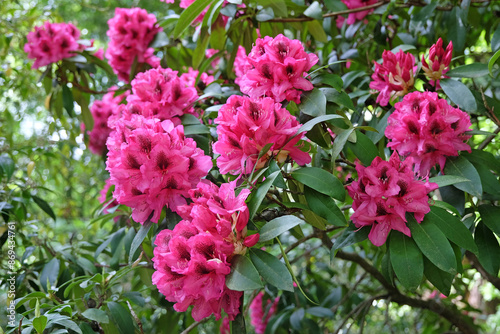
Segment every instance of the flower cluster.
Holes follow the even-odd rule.
[[[275,298],[273,302],[268,299],[265,307],[264,308],[263,301],[264,292],[259,292],[255,298],[252,301],[250,305],[250,312],[251,324],[254,326],[256,334],[264,334],[268,323],[270,319],[276,312],[278,303],[280,298],[279,297]]]
[[[381,106],[386,106],[393,96],[403,96],[414,86],[414,76],[417,69],[414,56],[410,53],[406,53],[401,50],[396,54],[395,54],[385,49],[382,56],[383,62],[382,64],[375,62],[375,70],[372,76],[373,81],[369,85],[371,89],[377,90],[379,93],[376,100]]]
[[[369,167],[364,167],[358,162],[356,166],[359,179],[347,187],[348,193],[353,199],[352,209],[355,211],[351,218],[356,227],[372,226],[368,239],[376,246],[384,245],[390,230],[397,230],[408,236],[412,235],[406,224],[406,213],[411,211],[419,224],[430,210],[427,193],[438,188],[437,184],[416,180],[412,168],[413,163],[411,158],[401,161],[399,155],[395,151],[388,162],[377,156]]]
[[[469,115],[457,108],[450,106],[446,100],[439,98],[437,93],[427,92],[413,92],[405,96],[402,102],[396,103],[394,112],[390,115],[385,133],[386,137],[391,140],[387,146],[396,150],[400,155],[412,157],[415,163],[415,170],[422,176],[428,175],[432,167],[439,163],[441,170],[445,168],[446,156],[458,156],[458,151],[463,150],[471,151],[470,146],[465,143],[471,136],[464,133],[470,129],[471,124]]]
[[[247,56],[246,51],[244,47],[240,45],[238,48],[233,67],[233,69],[236,75],[235,82],[237,85],[241,85],[241,81],[245,74],[246,73],[252,69],[253,69],[253,67],[247,59]]]
[[[213,314],[220,320],[222,308],[226,312],[231,321],[239,312],[240,300],[243,293],[228,289],[226,285],[226,277],[230,272],[230,262],[234,254],[244,254],[247,247],[251,247],[258,241],[259,235],[246,236],[249,213],[245,201],[250,191],[245,189],[235,196],[235,182],[223,184],[220,188],[206,180],[202,180],[197,187],[189,192],[193,201],[190,205],[180,206],[178,212],[183,219],[173,230],[162,230],[156,238],[153,262],[155,270],[152,280],[168,301],[175,302],[174,309],[180,312],[186,311],[189,306],[193,304],[192,315],[196,322]]]
[[[443,42],[440,37],[437,42],[430,47],[428,60],[427,61],[423,55],[422,58],[422,68],[426,76],[430,79],[430,83],[439,87],[439,79],[446,78],[448,77],[444,74],[449,70],[449,65],[451,61],[453,49],[453,45],[451,41],[446,48],[446,51],[443,47]]]
[[[155,49],[148,47],[155,36],[163,28],[156,26],[156,17],[152,14],[148,14],[146,10],[139,8],[115,8],[115,16],[108,21],[109,29],[106,33],[110,39],[109,46],[105,55],[108,60],[110,65],[121,80],[129,82],[130,71],[136,57],[138,63],[146,63],[156,68],[160,63],[160,59],[153,54]]]
[[[375,10],[373,9],[369,9],[367,10],[361,11],[349,14],[347,20],[342,16],[338,16],[336,22],[337,27],[340,28],[343,26],[344,22],[347,22],[347,25],[351,25],[358,21],[362,20],[369,14]],[[377,0],[341,0],[346,5],[348,9],[355,9],[371,5],[377,2]]]
[[[174,212],[179,205],[184,205],[191,189],[205,176],[212,167],[210,156],[205,156],[202,150],[196,147],[196,143],[190,138],[185,138],[182,125],[176,126],[168,120],[162,122],[157,119],[148,119],[140,115],[125,115],[110,126],[114,129],[107,141],[108,152],[107,167],[111,177],[111,183],[115,185],[114,196],[120,204],[127,205],[133,209],[132,216],[135,221],[143,223],[151,217],[152,222],[158,222],[162,210],[166,205]]]
[[[217,160],[217,164],[222,174],[230,173],[235,175],[243,173],[248,174],[255,168],[262,168],[271,156],[276,156],[277,162],[283,162],[289,157],[299,164],[305,164],[310,162],[311,158],[309,154],[300,150],[296,145],[303,135],[303,133],[294,137],[300,127],[299,122],[285,109],[271,98],[253,99],[246,97],[234,95],[229,98],[224,106],[219,110],[219,114],[215,121],[217,128],[218,140],[213,146],[214,153],[220,154]],[[258,155],[265,146],[272,143],[267,153],[258,160]]]
[[[197,87],[200,87],[200,90],[204,90],[203,89],[210,84],[215,81],[215,77],[204,72],[200,75],[198,70],[194,70],[192,67],[188,67],[188,72],[184,73],[180,76],[181,80],[183,80],[188,87],[195,87],[196,83],[196,79],[200,76]]]
[[[106,149],[106,142],[111,130],[108,125],[108,118],[116,113],[119,105],[125,98],[128,94],[128,91],[121,95],[115,96],[115,92],[111,91],[103,96],[102,100],[95,100],[90,109],[90,110],[94,120],[94,126],[91,131],[87,131],[89,138],[89,148],[92,153],[98,155],[103,155]],[[112,90],[117,89],[114,86]]]
[[[273,98],[276,102],[280,102],[284,100],[293,101],[299,104],[300,98],[301,90],[308,91],[313,89],[313,84],[304,77],[305,73],[310,70],[312,66],[318,62],[318,57],[314,54],[310,53],[306,53],[303,46],[299,40],[291,40],[281,34],[274,38],[267,36],[263,39],[259,38],[246,59],[252,68],[244,72],[242,77],[238,79],[242,92],[253,98],[256,98],[265,96]],[[236,68],[242,68],[239,64]]]
[[[76,51],[83,50],[85,47],[79,44],[80,31],[71,23],[51,23],[47,21],[43,25],[34,27],[34,30],[27,35],[27,42],[24,46],[24,51],[28,54],[28,58],[36,60],[32,66],[34,69],[74,56]]]
[[[178,72],[170,69],[156,68],[138,74],[132,82],[132,92],[134,93],[127,98],[128,106],[128,111],[133,114],[139,114],[149,118],[153,117],[162,120],[170,120],[177,125],[181,123],[179,117],[187,113],[191,114],[195,113],[193,105],[198,97],[197,91],[194,87],[194,81],[189,77],[179,77]]]

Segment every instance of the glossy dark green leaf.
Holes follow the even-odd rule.
[[[276,178],[280,171],[276,171],[267,177],[265,181],[261,183],[261,184],[257,189],[253,191],[249,199],[247,204],[249,211],[250,215],[250,219],[252,219],[256,213],[266,195]]]
[[[237,291],[251,291],[262,287],[262,283],[257,270],[249,258],[241,255],[234,255],[231,266],[231,272],[226,278],[226,285],[229,289]]]
[[[454,159],[447,159],[444,171],[444,175],[453,175],[462,177],[471,181],[458,183],[454,184],[455,187],[468,193],[479,198],[481,198],[483,192],[481,182],[479,175],[474,167],[467,159],[462,156],[460,156]]]
[[[62,88],[63,105],[67,112],[70,117],[74,117],[74,102],[73,95],[70,89],[65,85],[63,85]]]
[[[498,236],[500,237],[500,207],[486,204],[479,206],[479,212],[483,223],[492,231]]]
[[[360,242],[366,240],[370,231],[371,227],[367,226],[362,228],[358,228],[351,222],[349,225],[336,239],[331,250],[331,262],[335,256],[336,252],[340,249]]]
[[[312,80],[312,83],[315,84],[323,83],[328,85],[335,89],[339,92],[342,90],[343,84],[341,77],[335,74],[328,73],[324,73],[314,77]]]
[[[11,178],[15,170],[15,166],[14,162],[10,157],[10,156],[6,154],[2,154],[1,156],[0,154],[0,169],[5,173],[7,177],[7,181]]]
[[[311,20],[313,21],[308,21],[306,24],[309,31],[316,41],[324,43],[328,42],[328,38],[322,25],[319,20]]]
[[[32,198],[35,203],[46,213],[47,213],[55,222],[56,218],[55,214],[50,206],[46,201],[39,197],[34,195],[32,195]]]
[[[353,103],[351,99],[347,93],[343,91],[338,91],[332,88],[321,88],[318,90],[322,91],[328,101],[331,102],[338,104],[340,106],[344,106],[349,109],[353,110],[355,108]]]
[[[356,156],[365,166],[369,166],[375,157],[379,156],[379,151],[375,145],[367,136],[360,132],[356,130],[356,143],[347,142],[345,147],[350,148]]]
[[[452,77],[463,78],[461,77],[470,78],[475,78],[484,76],[488,75],[489,72],[487,64],[479,63],[474,63],[465,65],[455,67],[446,73],[447,76]]]
[[[338,115],[324,115],[313,118],[304,124],[300,127],[296,134],[299,134],[303,132],[307,132],[311,130],[315,125],[329,120],[342,118],[342,116]]]
[[[271,7],[276,15],[282,17],[286,17],[288,14],[286,1],[284,0],[257,0],[256,3],[264,7]]]
[[[265,281],[281,290],[293,292],[293,280],[291,275],[284,263],[283,263],[274,256],[262,250],[258,249],[251,249],[250,253],[250,257],[257,270],[262,277]]]
[[[48,291],[51,286],[55,286],[56,285],[59,274],[60,263],[59,259],[56,258],[52,258],[49,262],[45,264],[39,278],[42,288],[46,291]],[[47,284],[48,283],[51,285],[47,286]]]
[[[442,187],[459,183],[466,182],[470,182],[470,180],[464,177],[455,175],[441,175],[430,178],[429,178],[428,182],[435,183],[440,187]]]
[[[146,237],[153,224],[152,220],[147,220],[141,227],[135,236],[132,242],[130,249],[128,261],[131,262],[134,260],[134,256],[137,250],[140,246]]]
[[[183,10],[178,20],[173,32],[174,38],[175,39],[179,38],[184,31],[201,13],[204,9],[208,7],[214,0],[196,0],[187,8]]]
[[[434,14],[435,13],[434,11],[438,4],[437,0],[436,2],[432,2],[421,9],[420,10],[419,12],[412,17],[412,20],[417,21],[424,21],[430,18],[430,16]]]
[[[474,237],[476,244],[478,248],[478,257],[479,261],[484,268],[491,274],[497,276],[500,269],[500,246],[497,239],[493,233],[483,222],[479,222],[475,230]]]
[[[424,258],[424,273],[426,278],[442,293],[447,296],[449,296],[451,288],[452,283],[455,276],[447,272],[443,271],[438,268],[431,262],[426,258]]]
[[[326,318],[331,318],[335,315],[334,314],[331,309],[323,307],[317,306],[313,307],[311,307],[306,309],[305,312],[309,314],[317,317]]]
[[[462,9],[456,6],[452,10],[447,21],[448,31],[448,37],[453,43],[454,50],[456,53],[460,53],[464,50],[466,34],[466,28],[461,16]]]
[[[401,233],[395,230],[390,233],[389,242],[390,260],[394,271],[401,284],[407,289],[412,291],[416,289],[420,283],[423,277],[423,272],[424,270],[422,253],[412,239]]]
[[[345,191],[344,187],[342,183],[337,177],[330,173],[320,168],[314,167],[304,167],[292,172],[292,177],[296,180],[313,189],[319,192],[339,200],[340,201],[344,201],[345,197]]]
[[[321,116],[326,114],[326,98],[324,94],[318,89],[314,89],[311,91],[307,92],[302,95],[301,99],[301,103],[298,105],[301,112],[314,117]]]
[[[95,321],[99,323],[109,323],[109,320],[108,316],[105,311],[99,309],[93,308],[89,308],[82,313],[82,316],[90,320]]]
[[[499,49],[500,49],[500,26],[499,24],[491,37],[491,49],[494,53],[495,52]]]
[[[351,135],[354,130],[352,126],[347,129],[342,129],[338,128],[335,132],[336,136],[332,146],[332,159],[335,159],[340,153],[343,149],[348,139]]]
[[[344,215],[335,202],[332,198],[328,196],[318,192],[312,189],[307,186],[304,186],[304,194],[308,204],[312,211],[333,225],[340,226],[346,226],[347,222]]]
[[[500,55],[500,50],[497,50],[493,56],[489,59],[488,64],[488,69],[490,73],[491,76],[493,76],[493,67],[497,60],[499,59]]]
[[[472,112],[476,112],[477,108],[476,100],[468,87],[461,82],[451,79],[441,79],[440,82],[441,87],[446,95],[461,109],[465,111]]]
[[[108,306],[110,319],[113,324],[115,324],[118,329],[120,334],[135,334],[135,328],[133,320],[129,310],[128,310],[120,304],[116,302],[108,302],[107,305]]]
[[[202,61],[206,58],[205,53],[206,55],[206,50],[210,39],[210,35],[208,33],[208,29],[207,27],[203,27],[195,49],[193,52],[192,63],[192,67],[195,68],[199,68],[200,65]]]
[[[291,215],[286,215],[284,216],[278,217],[268,222],[260,229],[259,233],[260,235],[259,242],[263,242],[271,240],[294,227],[305,221],[295,216]]]

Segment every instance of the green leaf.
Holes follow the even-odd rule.
[[[34,202],[46,213],[55,221],[56,219],[56,217],[52,209],[48,203],[44,200],[37,196],[33,195],[31,196]]]
[[[473,95],[467,86],[462,83],[462,82],[451,79],[441,79],[440,82],[441,87],[446,95],[461,109],[465,111],[471,112],[475,112],[477,110],[477,106],[476,101]]]
[[[314,1],[303,13],[304,15],[318,20],[322,20],[323,18],[322,13],[322,9],[320,4],[316,1]]]
[[[332,262],[337,250],[342,248],[356,244],[367,239],[371,228],[370,226],[366,226],[362,228],[358,228],[351,222],[349,225],[343,232],[340,236],[338,236],[333,245],[331,251],[331,260]]]
[[[354,130],[352,126],[347,129],[343,129],[337,128],[335,132],[336,136],[333,143],[332,148],[332,159],[335,159],[340,153],[343,150],[346,143],[351,134]]]
[[[354,105],[351,99],[348,94],[344,91],[340,91],[340,92],[332,88],[319,88],[319,89],[325,96],[327,100],[327,101],[335,103],[339,105],[340,106],[344,106],[349,109],[354,110]]]
[[[174,39],[178,39],[187,27],[200,15],[202,11],[210,5],[214,0],[197,0],[192,3],[189,7],[183,10],[178,20],[173,32]]]
[[[256,190],[252,192],[251,196],[247,204],[249,211],[250,215],[249,219],[252,219],[256,213],[266,195],[280,171],[276,171],[269,175],[266,179]]]
[[[487,204],[479,206],[479,212],[483,223],[492,231],[498,236],[500,237],[500,207],[491,205],[485,205]]]
[[[255,17],[257,21],[262,22],[268,21],[274,18],[275,17],[273,9],[269,7],[261,9],[258,13],[257,13]]]
[[[316,41],[324,43],[328,42],[328,38],[322,25],[319,20],[313,20],[305,23],[310,33],[314,38]]]
[[[63,105],[67,112],[70,117],[74,117],[74,102],[73,95],[70,89],[65,85],[62,86],[62,91]]]
[[[259,249],[250,249],[250,257],[258,272],[263,277],[265,281],[281,290],[293,292],[293,280],[291,275],[284,263],[280,261],[274,256],[266,252]]]
[[[229,289],[237,291],[249,291],[257,289],[262,288],[262,283],[257,270],[252,262],[247,257],[240,255],[234,255],[231,266],[231,272],[226,278],[226,285]]]
[[[0,169],[5,173],[7,177],[7,181],[9,181],[13,174],[15,170],[15,166],[14,162],[10,157],[10,156],[6,154],[2,154],[1,156],[0,154]]]
[[[276,15],[280,16],[281,17],[286,17],[288,14],[287,4],[286,4],[285,0],[257,0],[256,3],[264,7],[271,7]]]
[[[430,222],[436,225],[444,234],[448,239],[457,245],[474,253],[477,253],[477,248],[475,244],[471,233],[469,230],[459,218],[449,213],[445,210],[436,207],[432,207],[430,212],[425,215],[424,222]]]
[[[497,255],[500,254],[500,247],[496,237],[493,233],[483,222],[479,222],[476,227],[474,237],[476,244],[478,248],[478,257],[479,261],[484,268],[492,275],[497,276],[500,269],[500,256]]]
[[[332,198],[316,191],[312,189],[307,186],[304,186],[304,194],[308,204],[312,211],[333,225],[340,226],[346,226],[347,222],[344,215],[335,202]]]
[[[492,73],[493,67],[494,65],[500,56],[500,50],[497,50],[493,56],[490,59],[488,63],[488,69],[491,76],[493,76],[493,71]]]
[[[271,240],[292,228],[304,222],[303,220],[295,216],[291,215],[287,215],[278,217],[268,222],[260,229],[259,233],[260,235],[259,242],[265,242]]]
[[[423,221],[420,225],[410,213],[407,217],[408,220],[407,225],[410,229],[412,238],[416,243],[424,255],[435,265],[442,270],[456,275],[456,263],[455,254],[449,242],[446,237],[436,225],[429,221]],[[393,255],[391,253],[391,261]]]
[[[57,317],[55,320],[51,320],[52,323],[60,325],[64,328],[67,329],[69,329],[77,333],[78,334],[83,334],[82,331],[78,325],[73,321],[68,318],[62,318],[57,319]]]
[[[451,185],[458,183],[466,182],[470,182],[470,180],[466,178],[461,176],[451,175],[440,175],[430,178],[429,178],[428,182],[435,183],[440,187]]]
[[[198,40],[197,45],[193,53],[192,62],[192,67],[196,69],[197,67],[198,69],[205,56],[207,47],[209,42],[210,36],[208,33],[208,29],[207,27],[203,27],[201,31],[200,36]]]
[[[438,268],[433,264],[428,259],[424,258],[424,273],[426,278],[442,293],[447,296],[449,296],[451,288],[452,283],[454,278],[454,275],[443,271]]]
[[[81,109],[82,120],[83,120],[85,126],[85,130],[90,131],[93,129],[94,125],[94,119],[91,113],[87,103],[86,103],[83,98],[83,101],[78,101],[77,99],[77,103],[80,105]]]
[[[391,232],[389,242],[390,260],[395,273],[401,284],[408,290],[413,291],[416,289],[422,280],[424,268],[423,261],[423,257],[421,252],[413,240],[400,232],[395,230]]]
[[[332,197],[341,201],[345,201],[345,191],[344,187],[342,183],[337,177],[330,173],[320,168],[314,167],[304,167],[292,172],[292,177],[296,180],[313,189],[319,192]]]
[[[496,52],[499,48],[500,50],[500,26],[499,24],[491,37],[491,48],[493,52]]]
[[[98,309],[94,308],[90,308],[86,310],[81,314],[85,317],[90,320],[95,321],[99,323],[109,323],[109,320],[108,316],[105,311]]]
[[[379,156],[379,151],[375,145],[367,136],[360,132],[356,130],[356,143],[347,142],[345,146],[348,148],[350,148],[355,155],[365,166],[369,166],[372,162],[375,157]]]
[[[466,30],[465,26],[461,17],[462,10],[458,7],[454,7],[450,13],[449,18],[447,22],[448,30],[448,37],[453,43],[454,50],[459,54],[464,50],[465,42]]]
[[[47,324],[47,317],[43,315],[42,316],[38,316],[33,319],[32,323],[33,327],[38,332],[36,333],[42,334]]]
[[[118,329],[120,334],[134,334],[135,332],[134,321],[133,323],[132,317],[129,311],[124,307],[120,304],[116,302],[108,302],[107,305],[109,310],[109,314],[112,322],[115,324]]]
[[[155,36],[149,47],[154,48],[161,48],[165,46],[168,46],[170,42],[168,37],[167,34],[163,31],[159,31]]]
[[[129,263],[133,261],[136,250],[139,248],[143,241],[146,237],[153,224],[152,220],[147,220],[141,227],[135,236],[133,240],[130,248],[129,259]]]
[[[188,136],[198,134],[209,134],[210,132],[209,128],[206,126],[202,124],[199,124],[195,125],[188,125],[184,126],[184,132],[185,136]]]
[[[480,177],[477,171],[473,165],[465,158],[462,155],[454,159],[452,158],[447,159],[446,164],[444,171],[444,174],[449,175],[453,175],[462,177],[467,179],[471,181],[454,184],[455,187],[470,194],[479,198],[481,198],[483,192]]]
[[[456,67],[447,72],[446,71],[446,75],[450,77],[456,77],[460,78],[464,77],[469,78],[475,78],[484,76],[488,75],[489,71],[487,65],[482,63],[473,63]]]
[[[417,21],[424,21],[431,17],[434,13],[435,8],[437,7],[438,3],[437,1],[431,1],[431,3],[422,8],[418,13],[413,16],[412,15],[412,20]]]
[[[45,264],[41,273],[40,274],[40,281],[42,288],[47,292],[51,285],[52,287],[56,284],[59,273],[60,263],[58,259],[56,258],[52,258],[52,260]],[[49,286],[47,286],[47,281],[48,283],[49,281],[50,286]]]
[[[343,84],[341,77],[335,74],[328,73],[324,73],[314,77],[312,80],[312,83],[315,84],[323,83],[328,85],[335,89],[339,92],[342,90]]]
[[[314,117],[321,116],[326,114],[326,98],[324,94],[318,89],[312,89],[314,90],[304,93],[301,98],[301,102],[298,106],[301,112]]]
[[[307,132],[311,130],[315,125],[329,120],[334,119],[342,118],[342,116],[338,115],[323,115],[314,118],[310,120],[301,126],[298,130],[294,137],[299,134],[303,132]]]

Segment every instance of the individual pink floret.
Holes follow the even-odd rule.
[[[379,92],[376,101],[378,103],[382,106],[386,106],[394,96],[404,96],[414,86],[414,76],[417,70],[417,67],[414,56],[410,53],[406,53],[401,50],[396,54],[395,54],[385,49],[382,56],[383,61],[382,64],[375,62],[375,71],[372,76],[373,81],[369,83],[370,88]]]
[[[367,10],[361,11],[349,14],[347,19],[342,16],[338,16],[336,20],[336,24],[338,28],[341,28],[345,21],[349,26],[359,21],[363,20],[366,16],[374,11],[374,9],[369,9]],[[341,0],[346,5],[348,9],[355,9],[363,7],[377,3],[377,0]]]
[[[72,23],[51,23],[47,21],[43,25],[34,27],[34,31],[27,34],[27,42],[24,46],[24,51],[28,54],[28,58],[36,60],[31,68],[36,69],[43,66],[60,61],[65,58],[69,58],[75,56],[75,52],[83,49],[84,47],[78,43],[80,32]]]
[[[236,77],[235,82],[238,86],[239,85],[241,84],[241,80],[245,74],[246,73],[250,70],[253,69],[253,65],[247,60],[247,56],[246,51],[244,47],[240,45],[237,52],[233,67],[234,72],[235,70]]]
[[[238,80],[242,92],[253,98],[265,97],[271,97],[277,102],[281,102],[284,100],[293,101],[300,104],[300,95],[302,91],[308,91],[313,89],[312,83],[304,77],[306,72],[310,70],[312,66],[318,62],[318,57],[314,54],[305,52],[304,48],[299,40],[291,40],[281,34],[273,38],[267,36],[263,39],[257,39],[255,44],[250,53],[246,59],[252,68],[242,73]],[[242,64],[238,66],[240,74],[244,70],[246,65],[242,62]]]
[[[469,115],[457,108],[452,107],[446,100],[439,98],[437,93],[427,92],[413,92],[405,96],[402,102],[396,103],[395,110],[388,119],[388,125],[385,131],[386,136],[390,141],[387,146],[394,149],[402,156],[412,157],[415,164],[415,172],[425,177],[435,165],[439,164],[441,171],[444,170],[447,156],[458,156],[458,151],[465,150],[471,153],[471,148],[466,142],[471,136],[465,133],[470,130],[471,124]]]
[[[437,88],[439,88],[439,79],[448,78],[449,77],[444,74],[449,70],[449,66],[452,58],[453,45],[451,40],[445,50],[443,47],[443,42],[440,37],[437,42],[431,46],[429,52],[429,56],[427,61],[423,55],[422,58],[422,68],[426,76],[429,78],[431,85],[436,85]]]
[[[298,135],[294,137],[301,125],[289,112],[271,98],[253,99],[247,97],[234,95],[229,98],[224,106],[219,110],[219,114],[215,121],[217,128],[218,140],[213,146],[214,152],[221,155],[217,159],[217,164],[222,174],[230,173],[234,175],[251,173],[254,168],[259,169],[263,167],[270,158],[274,156],[279,163],[285,162],[289,157],[301,166],[308,163],[312,160],[309,154],[301,150],[297,145],[303,134]],[[257,160],[259,153],[268,144],[272,144],[267,153]]]
[[[212,167],[211,157],[205,155],[201,149],[197,148],[193,139],[184,137],[184,131],[182,125],[176,126],[169,120],[162,121],[152,118],[148,119],[141,115],[134,115],[124,114],[117,122],[110,124],[113,130],[107,142],[108,152],[107,169],[110,173],[111,181],[115,186],[114,196],[120,204],[127,205],[133,209],[132,216],[135,221],[142,223],[146,222],[149,218],[154,222],[158,222],[162,211],[165,206],[176,212],[179,205],[185,205],[189,192]]]
[[[153,54],[155,49],[148,47],[158,32],[162,31],[162,28],[156,25],[156,17],[145,10],[140,8],[116,8],[114,17],[108,20],[109,29],[106,33],[110,39],[109,45],[105,55],[114,71],[118,75],[119,79],[129,83],[130,71],[136,57],[138,63],[146,63],[154,68],[160,66],[160,59]]]
[[[264,293],[260,291],[252,301],[250,305],[250,317],[252,326],[254,326],[256,334],[264,334],[268,323],[270,319],[276,312],[278,303],[281,298],[277,297],[272,301],[268,299],[264,307],[263,301]]]
[[[347,186],[348,193],[353,199],[352,209],[355,211],[351,218],[356,227],[372,226],[368,238],[376,247],[384,244],[390,231],[395,230],[399,231],[410,237],[411,233],[406,224],[406,213],[413,213],[417,222],[421,223],[426,213],[430,211],[427,193],[438,188],[438,184],[421,181],[416,179],[412,169],[413,162],[411,158],[401,161],[399,155],[394,151],[389,161],[383,161],[380,157],[376,157],[370,166],[364,167],[358,161],[356,168],[358,175],[358,180]]]
[[[249,215],[245,200],[249,194],[249,189],[244,189],[236,197],[235,190],[235,182],[223,184],[220,188],[206,180],[202,180],[197,187],[189,192],[192,200],[191,204],[179,207],[178,211],[183,219],[173,230],[163,230],[156,237],[153,262],[155,270],[151,279],[168,301],[175,302],[174,309],[179,312],[184,312],[192,305],[192,316],[198,322],[214,313],[216,320],[220,319],[222,309],[226,312],[231,321],[239,312],[240,301],[243,293],[226,288],[226,277],[231,271],[231,259],[236,254],[243,255],[246,251],[245,241],[249,238],[246,234]],[[256,245],[256,241],[247,247]]]

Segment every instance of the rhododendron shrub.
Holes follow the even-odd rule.
[[[278,303],[281,298],[277,297],[272,301],[269,299],[267,300],[265,306],[263,302],[264,293],[260,291],[250,304],[250,313],[251,323],[255,329],[255,333],[260,334],[264,334],[266,330],[266,327],[270,319],[276,312]]]
[[[380,157],[376,157],[370,166],[364,167],[358,162],[355,167],[358,174],[358,180],[347,187],[348,193],[353,199],[352,207],[355,213],[350,217],[357,227],[372,226],[368,237],[375,246],[382,246],[385,242],[390,231],[397,230],[408,236],[412,235],[406,224],[407,220],[406,213],[413,213],[417,222],[421,223],[425,215],[430,211],[428,193],[438,188],[437,184],[417,180],[412,169],[412,158],[407,158],[403,162],[395,151],[389,161],[383,161]]]
[[[228,289],[225,283],[226,276],[230,273],[230,261],[235,254],[244,254],[247,248],[252,246],[258,241],[258,235],[246,236],[249,213],[245,201],[250,191],[242,190],[236,197],[235,192],[235,183],[224,183],[220,188],[208,181],[203,181],[198,184],[197,188],[189,191],[192,201],[190,205],[180,206],[177,211],[183,219],[173,230],[162,230],[156,238],[153,262],[155,269],[152,280],[162,294],[171,302],[175,302],[174,309],[183,313],[193,304],[192,315],[195,320],[199,321],[213,314],[219,320],[223,309],[231,321],[238,313],[243,292]]]
[[[457,108],[452,107],[446,100],[439,98],[437,93],[425,92],[413,92],[405,96],[402,102],[396,103],[395,110],[389,117],[385,134],[390,141],[387,146],[396,150],[400,155],[413,158],[415,169],[420,175],[427,176],[432,168],[438,163],[442,172],[448,156],[457,156],[461,150],[471,151],[470,147],[466,142],[471,136],[465,133],[470,130],[471,124],[469,115]]]
[[[440,37],[436,43],[432,45],[429,51],[429,55],[427,61],[425,56],[422,56],[422,68],[425,74],[430,81],[431,85],[436,85],[436,87],[440,87],[439,84],[439,79],[448,78],[445,74],[449,70],[449,66],[452,58],[453,48],[453,44],[451,40],[445,50],[443,47],[443,41]]]
[[[289,157],[301,165],[311,162],[310,154],[301,150],[298,143],[303,134],[297,135],[296,134],[301,125],[287,110],[270,98],[254,99],[235,95],[230,97],[225,105],[219,110],[219,114],[215,121],[218,125],[217,130],[218,139],[213,146],[214,152],[221,155],[217,158],[217,165],[223,174],[230,173],[234,175],[251,173],[255,169],[259,169],[263,167],[270,157],[275,157],[278,162],[284,163]],[[272,144],[267,153],[258,159],[259,153],[267,144]]]
[[[184,137],[183,125],[176,126],[169,120],[163,121],[134,114],[127,117],[123,117],[113,125],[113,131],[107,142],[108,158],[106,163],[111,179],[111,183],[115,185],[114,196],[118,202],[133,208],[132,217],[136,222],[144,223],[149,219],[154,222],[158,222],[162,211],[165,206],[169,207],[171,211],[176,211],[179,205],[184,205],[189,192],[212,167],[211,159],[199,149],[193,139]]]

